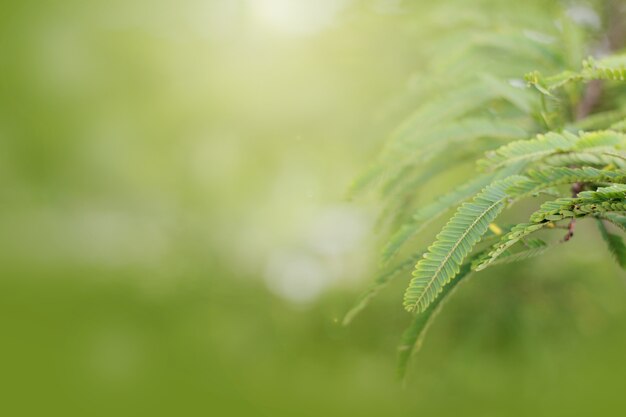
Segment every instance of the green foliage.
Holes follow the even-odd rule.
[[[455,280],[451,283],[443,288],[441,294],[420,314],[415,315],[412,322],[402,335],[401,341],[398,347],[398,362],[397,373],[400,378],[404,378],[406,373],[407,365],[412,355],[419,350],[422,341],[428,327],[441,308],[442,303],[458,284],[471,273],[471,263],[467,262],[461,266]]]
[[[488,186],[475,197],[471,203],[466,203],[459,208],[454,216],[437,236],[436,240],[421,260],[417,264],[411,281],[404,295],[404,307],[410,311],[423,312],[437,297],[445,285],[449,283],[459,273],[461,265],[472,250],[486,232],[490,224],[504,208],[507,195],[506,190],[525,178],[517,176],[512,176],[506,179],[498,181]]]
[[[541,255],[547,251],[552,245],[549,245],[541,239],[529,239],[524,242],[523,248],[517,251],[511,251],[507,249],[500,253],[498,257],[489,262],[488,265],[492,265],[510,263],[516,262],[532,258]],[[473,269],[477,271],[484,269],[487,265],[482,266],[481,259],[483,258],[478,258],[472,265]]]
[[[498,244],[494,245],[493,249],[484,257],[480,259],[480,261],[475,263],[475,270],[479,271],[486,268],[488,266],[494,264],[499,257],[504,254],[514,245],[524,238],[550,224],[548,223],[522,223],[517,225],[508,233],[504,236]]]
[[[609,250],[612,254],[619,265],[624,269],[626,269],[626,246],[620,236],[610,232],[602,220],[597,219],[597,224],[600,231],[602,237],[605,241]]]
[[[517,164],[497,173],[488,173],[480,175],[464,184],[458,188],[438,198],[430,204],[420,208],[414,213],[411,221],[404,224],[399,229],[391,238],[383,250],[381,260],[382,264],[387,264],[400,250],[405,243],[424,229],[432,222],[441,216],[451,207],[455,207],[470,198],[493,181],[499,178],[505,178],[511,175],[515,174],[521,170],[522,165]]]
[[[601,170],[593,167],[576,168],[556,167],[551,167],[541,170],[529,170],[526,174],[527,178],[511,187],[507,190],[508,194],[517,199],[528,197],[555,186],[564,184],[583,183],[587,183],[626,182],[626,172],[618,171]]]
[[[549,133],[545,135],[538,135],[536,139],[517,141],[486,154],[486,158],[479,161],[478,163],[482,168],[491,170],[498,169],[516,162],[533,162],[549,155],[573,149],[579,138],[566,132],[563,134]]]
[[[465,276],[495,265],[528,260],[543,254],[556,244],[569,241],[574,235],[575,220],[591,217],[596,220],[611,253],[623,268],[626,264],[626,247],[621,238],[607,229],[605,223],[611,223],[626,232],[626,101],[619,99],[626,79],[626,55],[617,54],[598,59],[591,57],[578,63],[585,50],[594,50],[585,41],[601,35],[564,18],[558,31],[549,32],[551,37],[523,36],[524,31],[510,28],[506,34],[484,30],[461,46],[433,57],[431,71],[421,75],[426,81],[416,108],[391,134],[377,163],[358,181],[363,188],[378,186],[386,209],[382,211],[385,221],[393,214],[396,218],[389,222],[390,236],[382,252],[381,264],[388,271],[404,271],[408,262],[421,254],[404,295],[403,307],[414,315],[413,321],[403,336],[399,352],[399,375],[404,376],[411,354],[419,348],[425,331],[446,297]],[[557,198],[543,202],[527,221],[516,224],[504,231],[494,223],[502,211],[517,202],[540,195],[552,195]],[[429,186],[448,170],[470,170],[475,169],[465,183],[456,185],[450,190]],[[454,214],[426,249],[420,241],[434,221],[459,205]],[[485,47],[510,52],[509,61],[491,68],[483,67]],[[351,319],[388,280],[388,273],[383,273],[358,305],[348,314]],[[460,59],[467,61],[466,67],[482,70],[457,72]],[[537,238],[532,235],[541,231],[548,236],[560,233],[558,238]],[[511,75],[512,70],[527,74],[523,81]],[[452,156],[463,151],[463,160]]]
[[[597,217],[606,220],[610,222],[622,230],[626,232],[626,216],[620,214],[614,213],[603,213]]]
[[[530,73],[525,76],[526,81],[544,94],[552,95],[552,91],[563,87],[570,83],[575,82],[598,80],[605,80],[622,81],[626,80],[626,56],[621,55],[619,56],[613,56],[597,61],[592,57],[584,60],[580,71],[572,71],[568,70],[549,77],[544,77],[537,71]]]
[[[583,133],[577,136],[567,132],[561,134],[551,133],[544,135],[538,135],[536,139],[516,141],[486,154],[486,157],[477,163],[485,169],[492,170],[515,163],[524,162],[531,163],[556,154],[566,154],[570,152],[584,151],[591,152],[608,148],[612,149],[626,142],[626,135],[619,132],[607,130],[606,131]]]
[[[421,255],[420,253],[402,262],[396,266],[382,271],[377,277],[369,289],[361,296],[357,302],[348,312],[344,317],[343,322],[344,325],[348,325],[353,320],[356,315],[366,307],[373,298],[397,276],[402,273],[411,270]]]
[[[580,166],[603,167],[617,167],[621,169],[626,169],[626,154],[622,154],[621,152],[614,152],[603,150],[596,150],[598,151],[572,152],[559,154],[546,158],[544,162],[548,165],[555,166]]]

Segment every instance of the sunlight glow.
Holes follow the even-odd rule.
[[[310,35],[318,32],[326,28],[332,24],[335,18],[348,4],[349,0],[318,0],[314,1],[306,0],[250,0],[250,6],[254,17],[262,24],[276,31],[287,34],[294,35]]]

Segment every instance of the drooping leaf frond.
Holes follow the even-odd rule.
[[[579,134],[579,139],[576,143],[574,149],[576,151],[582,151],[594,149],[615,149],[615,148],[625,144],[626,140],[626,135],[623,133],[610,130],[603,130],[599,131],[587,132]]]
[[[347,312],[342,321],[343,325],[348,325],[362,310],[366,308],[373,298],[383,289],[396,277],[405,272],[410,271],[422,254],[420,253],[403,261],[394,267],[383,271],[376,278],[368,290],[360,297],[352,308]]]
[[[352,188],[353,194],[374,183],[383,182],[386,193],[394,189],[404,174],[417,165],[419,166],[444,151],[452,144],[461,142],[469,143],[479,138],[489,138],[500,141],[518,139],[534,125],[526,116],[536,105],[536,99],[530,90],[520,85],[487,72],[476,72],[468,77],[463,77],[466,82],[457,82],[461,78],[450,75],[446,83],[440,86],[430,85],[421,89],[422,93],[432,95],[429,100],[421,100],[413,112],[402,121],[389,137],[379,160],[357,180]],[[509,118],[497,117],[486,117],[483,108],[497,105],[501,110],[506,110]],[[553,49],[549,54],[556,60],[557,50]],[[465,68],[466,75],[472,73]]]
[[[610,222],[622,230],[626,232],[626,216],[622,214],[607,212],[609,213],[601,213],[598,217],[608,221]]]
[[[551,92],[568,84],[574,82],[597,80],[605,80],[622,81],[626,80],[626,56],[615,56],[598,61],[591,57],[583,61],[583,68],[579,71],[565,71],[553,76],[548,77],[544,77],[537,71],[529,73],[525,77],[526,81],[540,91],[545,94],[551,95]]]
[[[540,209],[531,215],[530,220],[536,223],[548,221],[557,221],[565,218],[578,217],[582,217],[590,214],[617,211],[623,211],[626,204],[626,184],[615,184],[608,187],[603,187],[593,191],[584,191],[574,198],[562,198],[544,203],[540,207]]]
[[[573,130],[578,131],[582,130],[586,131],[605,129],[608,125],[610,130],[623,131],[626,126],[624,123],[626,116],[626,108],[620,108],[616,110],[612,110],[596,113],[578,121],[574,122],[572,126]]]
[[[607,130],[603,131],[582,133],[578,136],[565,131],[562,134],[550,133],[543,135],[538,135],[535,139],[516,141],[502,147],[492,152],[488,152],[485,158],[479,161],[479,165],[484,168],[493,170],[514,163],[522,161],[533,162],[549,156],[570,151],[586,151],[617,146],[626,143],[626,135],[620,132]]]
[[[420,107],[401,124],[396,130],[393,135],[392,147],[402,143],[414,135],[414,131],[418,131],[424,126],[431,126],[441,121],[450,120],[463,115],[480,106],[495,97],[497,92],[486,88],[482,83],[476,82],[461,88],[449,91],[442,95],[437,99],[431,101]]]
[[[424,185],[449,172],[449,166],[462,166],[471,170],[471,166],[477,155],[481,155],[488,150],[494,147],[490,139],[486,138],[474,141],[471,147],[466,147],[450,145],[431,160],[407,168],[404,177],[397,177],[393,192],[388,194],[383,193],[383,197],[388,202],[380,214],[379,225],[387,224],[396,230],[402,226],[411,223],[414,213],[420,210],[421,206],[426,206],[437,200],[442,196],[432,198],[432,192],[426,190]],[[448,207],[453,208],[461,202],[473,196],[480,188],[464,199]],[[507,172],[513,174],[521,171],[522,168],[512,167]],[[492,178],[504,178],[506,175],[503,169]],[[477,173],[470,181],[482,174]],[[387,183],[380,187],[384,190]],[[422,204],[415,204],[422,199]],[[443,195],[450,193],[446,191]],[[483,184],[488,185],[489,181]]]
[[[618,264],[624,269],[626,269],[626,246],[624,242],[620,236],[610,232],[602,220],[597,219],[597,225],[599,230],[602,237],[606,243],[609,250]]]
[[[586,191],[579,193],[579,197],[571,198],[562,198],[542,204],[540,208],[530,216],[531,223],[524,223],[516,226],[495,245],[489,254],[480,261],[475,268],[478,272],[497,260],[505,251],[525,237],[555,222],[568,218],[585,217],[591,215],[603,215],[610,212],[622,212],[626,210],[626,184],[616,184],[611,186],[599,188],[594,191]]]
[[[430,304],[426,310],[421,313],[415,315],[411,323],[402,335],[398,350],[397,374],[400,379],[405,379],[406,372],[411,356],[417,352],[421,346],[423,338],[430,324],[440,310],[443,303],[462,280],[468,276],[471,271],[471,263],[468,262],[462,265],[456,278],[449,285],[445,286],[437,299]]]
[[[382,195],[388,195],[406,181],[410,174],[411,170],[418,169],[420,173],[420,180],[432,170],[424,170],[424,165],[443,153],[449,153],[450,148],[468,145],[476,146],[475,141],[482,138],[487,138],[493,141],[498,145],[512,140],[521,139],[527,136],[527,131],[510,120],[504,120],[500,121],[482,117],[483,118],[466,118],[433,127],[419,130],[413,137],[408,138],[396,146],[403,148],[402,153],[405,157],[404,161],[398,163],[398,168],[389,173],[382,187]]]
[[[479,138],[486,137],[504,140],[511,140],[525,138],[527,131],[519,127],[512,120],[495,120],[491,118],[482,117],[478,118],[474,117],[469,117],[437,126],[431,129],[423,129],[415,133],[414,136],[407,138],[402,142],[403,150],[408,151],[417,151],[419,155],[426,155],[430,156],[441,150],[445,149],[448,144],[461,144],[465,142],[470,142]]]
[[[494,260],[479,269],[478,268],[480,264],[488,258],[485,257],[478,257],[471,267],[476,270],[481,270],[488,266],[518,262],[536,257],[544,254],[553,245],[549,245],[541,239],[529,239],[524,241],[523,248],[519,250],[513,251],[508,249],[504,251]]]
[[[441,46],[443,53],[431,62],[431,70],[461,77],[465,73],[471,71],[490,70],[493,74],[495,64],[503,71],[519,76],[518,70],[519,66],[518,62],[531,62],[549,68],[559,65],[560,53],[550,44],[554,41],[545,43],[545,39],[551,39],[548,35],[539,36],[541,40],[527,32],[517,30],[507,31],[500,29],[495,37],[493,32],[480,31],[468,37],[466,32],[454,34],[445,45]],[[484,59],[476,59],[476,57],[491,56],[495,53],[502,58],[495,61]]]
[[[602,170],[590,167],[580,168],[574,168],[556,167],[539,170],[533,170],[525,173],[526,179],[519,182],[507,190],[508,194],[518,199],[535,194],[545,189],[564,184],[581,183],[622,183],[626,182],[626,172]]]
[[[474,246],[488,229],[489,225],[504,208],[507,195],[505,190],[524,178],[519,176],[513,176],[498,181],[488,186],[469,203],[465,203],[459,208],[454,216],[438,235],[435,241],[429,248],[423,259],[417,263],[413,278],[405,293],[404,300],[404,305],[407,310],[412,311],[423,312],[449,282],[458,274],[461,265]]]
[[[439,217],[451,207],[454,207],[466,200],[470,198],[493,181],[494,174],[488,173],[479,176],[455,190],[441,197],[432,203],[419,209],[413,216],[413,221],[404,225],[392,236],[382,252],[381,263],[385,264],[394,257],[407,241],[419,233],[433,221]]]
[[[478,271],[492,265],[526,260],[542,254],[554,245],[550,239],[540,240],[533,235],[540,232],[548,236],[558,230],[567,229],[567,234],[557,241],[566,243],[573,237],[576,226],[574,219],[590,217],[598,220],[600,229],[612,252],[622,266],[626,266],[626,247],[619,236],[606,229],[608,222],[626,231],[626,102],[623,98],[626,76],[626,55],[615,55],[600,59],[581,59],[595,47],[586,43],[589,30],[566,17],[558,18],[558,31],[551,20],[540,28],[491,27],[491,21],[478,14],[471,19],[450,23],[450,28],[462,25],[464,32],[444,30],[445,34],[427,37],[430,47],[427,68],[415,74],[405,97],[411,108],[397,119],[404,120],[390,135],[377,163],[360,184],[376,183],[383,201],[382,224],[389,227],[391,236],[382,253],[381,265],[384,269],[391,259],[398,257],[397,266],[411,264],[411,255],[425,251],[418,245],[427,226],[451,209],[458,208],[417,263],[403,301],[404,309],[419,313],[405,333],[399,353],[399,374],[403,376],[411,353],[418,349],[425,330],[448,293],[473,269]],[[493,221],[506,206],[538,194],[555,196],[532,213],[528,222],[501,229]],[[387,268],[349,314],[348,322],[393,275]],[[469,178],[461,184],[450,179],[460,172]],[[466,170],[471,162],[481,171],[473,175]],[[520,75],[533,69],[523,81]],[[494,50],[501,59],[493,60]]]
[[[474,178],[455,190],[438,198],[434,202],[419,209],[414,213],[412,221],[403,225],[390,239],[383,250],[381,258],[381,264],[385,264],[397,254],[406,242],[419,233],[448,210],[457,206],[470,198],[495,180],[503,179],[521,172],[525,166],[525,162],[513,164],[496,173],[488,173],[479,175]]]
[[[577,136],[564,132],[564,134],[549,133],[545,135],[538,135],[535,139],[515,141],[496,150],[487,153],[485,159],[479,161],[479,166],[488,169],[497,169],[510,164],[522,161],[532,162],[560,151],[566,151],[574,148],[574,146],[579,139]]]
[[[554,155],[547,157],[543,162],[548,165],[555,166],[579,166],[604,167],[616,167],[622,169],[626,169],[626,154],[622,154],[617,152],[608,152],[604,150],[598,151],[573,152]]]
[[[473,266],[476,271],[481,271],[492,264],[502,255],[514,245],[527,236],[545,227],[549,223],[522,223],[517,225],[508,233],[501,238],[500,242],[494,245],[492,250],[488,254],[481,257]]]

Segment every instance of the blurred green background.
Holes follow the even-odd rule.
[[[404,281],[397,282],[348,328],[340,326],[341,317],[375,274],[380,237],[375,230],[376,196],[349,201],[344,197],[351,181],[365,169],[390,131],[409,111],[420,82],[416,72],[425,67],[441,26],[453,32],[458,22],[508,24],[498,16],[531,10],[527,25],[549,22],[564,4],[556,1],[450,1],[439,4],[385,0],[240,0],[120,1],[27,0],[1,6],[0,21],[0,266],[0,416],[333,416],[430,415],[439,416],[618,415],[625,405],[624,386],[626,334],[626,282],[590,225],[581,224],[580,238],[559,248],[547,258],[488,271],[465,284],[437,320],[413,366],[406,388],[395,380],[395,345],[410,319],[399,302]]]

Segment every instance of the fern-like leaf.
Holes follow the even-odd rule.
[[[509,120],[498,120],[482,117],[484,118],[466,118],[436,126],[430,129],[422,129],[405,138],[401,145],[403,151],[417,151],[421,154],[431,155],[438,151],[445,149],[446,145],[453,143],[460,144],[464,142],[470,142],[478,138],[485,137],[495,138],[505,140],[520,139],[526,136],[526,131],[516,125],[515,121]]]
[[[582,183],[602,183],[606,182],[615,183],[621,183],[626,182],[626,172],[602,170],[590,167],[580,168],[555,167],[541,170],[533,170],[525,173],[526,179],[519,182],[507,190],[507,193],[519,199],[520,198],[535,194],[546,189],[563,184]]]
[[[425,199],[424,204],[429,205],[433,200],[430,192],[425,192],[424,185],[444,173],[449,172],[450,166],[459,167],[467,165],[467,169],[472,167],[467,163],[475,160],[477,156],[483,154],[490,149],[494,149],[494,144],[491,139],[481,138],[472,143],[471,147],[462,147],[450,145],[431,160],[410,169],[405,178],[399,178],[392,195],[385,196],[387,203],[380,215],[378,224],[391,224],[393,230],[404,224],[410,223],[414,212],[419,211],[415,207],[416,200]],[[505,178],[505,174],[503,169],[502,174],[498,173],[499,178]],[[476,191],[465,198],[471,197],[483,187],[474,190]],[[453,208],[462,201],[448,207]],[[518,173],[520,169],[509,173]],[[485,187],[490,183],[484,183]]]
[[[599,230],[602,237],[606,243],[609,250],[618,264],[619,264],[621,268],[626,269],[626,246],[620,236],[610,232],[602,220],[597,219],[597,225]]]
[[[531,215],[530,220],[535,223],[561,220],[566,218],[583,217],[592,214],[596,214],[605,212],[622,211],[626,208],[626,184],[615,184],[608,187],[603,187],[593,191],[586,191],[579,193],[578,197],[574,198],[562,198],[544,203],[540,207],[540,209]]]
[[[615,184],[608,187],[603,187],[593,191],[582,191],[577,198],[562,198],[542,204],[540,208],[530,216],[531,223],[523,223],[516,226],[495,245],[489,254],[482,259],[475,268],[476,272],[484,269],[495,261],[512,246],[527,236],[545,227],[553,224],[553,222],[569,218],[575,218],[593,215],[605,216],[612,212],[621,212],[626,211],[626,184]]]
[[[445,285],[449,283],[458,273],[462,263],[487,230],[490,224],[504,208],[507,195],[505,190],[524,178],[519,176],[513,176],[498,181],[488,186],[474,198],[472,202],[463,204],[450,221],[437,236],[436,240],[429,248],[423,259],[417,263],[413,278],[404,295],[404,307],[410,311],[423,312],[437,297]]]
[[[550,133],[543,135],[538,135],[535,139],[515,141],[496,150],[487,153],[485,158],[479,161],[479,166],[492,170],[521,161],[532,162],[557,154],[567,152],[588,152],[605,148],[612,149],[617,146],[626,143],[626,135],[620,132],[608,130],[602,131],[582,133],[578,136],[568,132],[563,132],[562,134]]]
[[[427,309],[421,313],[415,315],[411,323],[402,335],[398,350],[397,374],[400,379],[405,379],[406,373],[410,359],[419,349],[425,334],[429,326],[440,310],[443,303],[462,280],[468,276],[471,271],[471,265],[469,262],[462,265],[455,280],[445,287],[437,299],[429,305]]]
[[[494,245],[491,251],[474,264],[474,268],[476,271],[480,271],[495,263],[500,256],[504,254],[514,245],[527,236],[545,227],[549,223],[522,223],[517,225],[508,233],[501,238],[500,242]]]
[[[394,267],[383,271],[377,276],[368,290],[360,297],[352,308],[345,315],[342,323],[344,326],[349,325],[352,321],[362,310],[366,308],[374,297],[383,289],[396,277],[405,272],[408,272],[415,264],[415,262],[423,255],[420,253],[405,260]]]
[[[473,270],[481,270],[488,266],[491,266],[499,264],[505,264],[517,262],[533,258],[543,254],[552,246],[539,239],[530,239],[524,242],[523,249],[514,252],[510,250],[505,250],[495,259],[483,267],[479,267],[487,258],[485,255],[476,259],[472,266]]]
[[[463,185],[459,188],[439,198],[435,201],[417,210],[413,216],[413,221],[402,226],[390,239],[383,250],[381,258],[381,263],[386,264],[397,254],[406,242],[419,233],[426,227],[448,210],[450,207],[454,207],[471,197],[493,181],[495,175],[490,173],[477,176],[476,178]]]
[[[538,135],[535,139],[515,141],[496,150],[487,153],[485,158],[478,162],[479,166],[491,170],[500,168],[509,164],[521,161],[532,162],[560,151],[565,151],[573,149],[579,138],[572,134],[566,132],[563,134],[550,133],[543,135]]]
[[[437,123],[442,121],[449,120],[459,117],[480,106],[486,102],[494,98],[497,93],[488,89],[481,83],[476,82],[447,92],[437,99],[431,101],[420,107],[401,124],[394,132],[392,138],[392,146],[396,143],[401,143],[409,137],[417,130],[425,126],[432,126]]]
[[[418,170],[418,180],[425,176],[429,177],[433,169],[425,165],[442,155],[458,154],[464,147],[468,149],[464,152],[476,155],[479,147],[476,142],[480,139],[488,139],[492,142],[485,150],[493,148],[507,142],[527,137],[527,132],[511,120],[504,120],[500,121],[487,118],[467,118],[437,126],[430,129],[421,129],[415,134],[396,146],[402,149],[403,160],[395,161],[390,173],[381,188],[383,196],[389,195],[403,183],[416,176],[411,171]],[[414,180],[409,182],[408,188],[414,188],[421,183]],[[447,165],[440,160],[438,166]],[[464,146],[468,144],[472,147]]]
[[[580,130],[587,131],[603,129],[610,125],[610,130],[623,131],[626,124],[624,118],[626,118],[626,108],[620,108],[616,110],[612,110],[596,113],[585,118],[577,121],[572,126],[573,130],[578,131]]]
[[[626,216],[621,214],[615,213],[603,213],[599,215],[599,217],[610,222],[619,228],[623,231],[626,232]]]
[[[548,77],[544,77],[537,71],[528,74],[524,77],[528,83],[544,94],[551,95],[553,91],[570,83],[595,80],[605,80],[622,81],[626,80],[626,56],[615,56],[603,60],[597,61],[591,57],[583,62],[583,67],[581,71],[567,71]]]
[[[626,170],[626,154],[624,154],[613,152],[602,151],[573,152],[561,154],[553,155],[545,159],[543,162],[548,165],[555,166],[580,166],[603,167],[611,166]]]
[[[414,213],[412,221],[401,226],[399,230],[393,235],[385,246],[382,253],[381,260],[381,264],[386,264],[398,253],[405,243],[418,234],[448,210],[467,200],[476,194],[485,187],[496,180],[502,179],[519,173],[525,168],[525,162],[514,164],[496,173],[488,173],[479,175],[451,192],[440,197],[433,202],[419,209]]]

